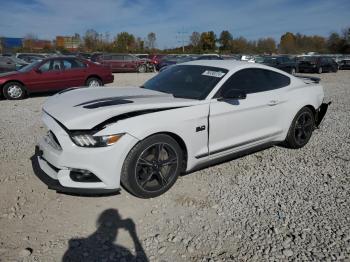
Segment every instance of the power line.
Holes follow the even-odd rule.
[[[185,51],[185,42],[186,42],[188,41],[184,39],[187,38],[188,38],[188,32],[185,31],[184,27],[182,27],[182,29],[178,32],[177,33],[177,37],[176,35],[177,42],[181,44],[182,46],[182,50],[184,54]]]

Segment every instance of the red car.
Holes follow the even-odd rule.
[[[107,66],[109,66],[113,73],[114,72],[137,72],[144,73],[148,71],[148,62],[133,55],[129,54],[105,54],[101,56],[96,60],[101,64]]]
[[[151,59],[152,63],[156,66],[161,62],[162,58],[166,56],[167,55],[161,54],[156,54],[154,55],[149,55],[149,59]]]
[[[87,86],[93,87],[97,86],[101,86],[108,83],[112,83],[114,79],[110,68],[82,59],[74,57],[52,57],[37,61],[32,63],[16,71],[0,74],[0,95],[2,92],[6,99],[21,99],[30,93],[64,89],[72,87]]]

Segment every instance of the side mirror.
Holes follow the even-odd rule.
[[[42,72],[39,68],[35,68],[34,71],[39,74],[43,73]]]
[[[226,92],[219,98],[218,97],[218,101],[228,100],[231,99],[235,99],[239,100],[246,99],[246,95],[247,95],[244,91],[235,89],[231,89]]]

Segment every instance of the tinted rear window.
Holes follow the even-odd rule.
[[[290,85],[290,79],[289,77],[273,71],[264,69],[252,68],[247,69],[243,69],[233,74],[225,83],[216,96],[226,93],[230,89],[235,89],[243,91],[248,94],[268,91],[284,87]]]

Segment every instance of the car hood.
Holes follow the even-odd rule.
[[[88,130],[109,119],[124,114],[138,112],[148,110],[161,110],[173,108],[190,106],[198,103],[198,100],[176,98],[169,94],[136,87],[118,88],[106,87],[100,88],[76,88],[63,91],[47,99],[43,107],[43,110],[62,124],[69,130]]]
[[[0,78],[5,77],[6,77],[18,74],[20,72],[16,71],[10,71],[8,72],[2,73],[0,74]]]

